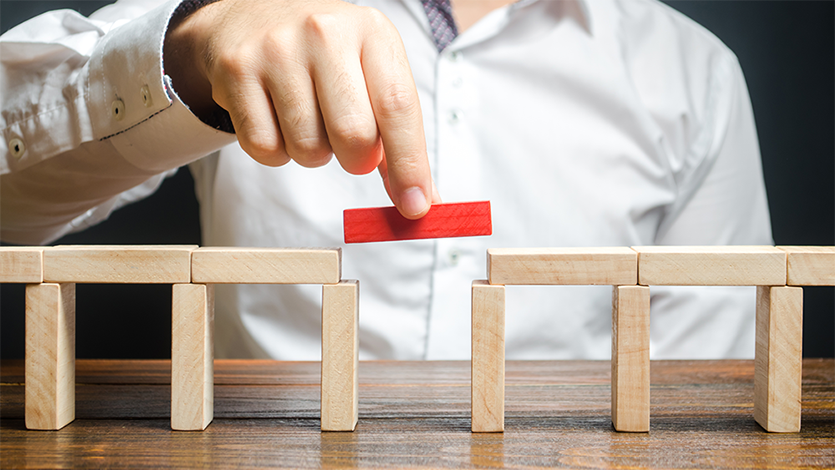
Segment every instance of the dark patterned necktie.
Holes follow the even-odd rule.
[[[439,52],[444,50],[455,38],[458,34],[456,25],[452,15],[452,10],[450,0],[422,0],[423,7],[428,18],[433,38]]]

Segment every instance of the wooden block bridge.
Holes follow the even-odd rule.
[[[60,246],[52,247],[0,247],[0,283],[26,283],[25,423],[28,429],[58,430],[75,418],[75,283],[141,283],[172,284],[172,369],[171,428],[177,430],[204,430],[213,419],[213,352],[214,284],[323,284],[322,312],[321,429],[325,431],[353,431],[358,422],[358,281],[341,279],[341,249],[228,248],[187,246]],[[489,249],[487,253],[487,280],[472,283],[472,432],[500,432],[504,430],[505,285],[612,285],[612,421],[617,431],[649,432],[649,359],[650,285],[757,286],[754,418],[768,432],[796,432],[800,430],[800,389],[802,350],[802,286],[835,286],[835,247],[706,246],[702,247],[658,247]]]

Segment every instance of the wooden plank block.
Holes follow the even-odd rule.
[[[491,285],[484,281],[474,281],[472,285],[472,349],[471,372],[471,404],[472,432],[504,432],[505,356],[505,287],[500,285]]]
[[[638,283],[642,285],[754,286],[763,285],[786,285],[786,255],[783,251],[771,246],[648,246],[632,248],[638,252],[639,279]]]
[[[213,419],[213,334],[214,312],[214,289],[213,285],[189,284],[174,284],[172,294],[172,323],[171,400],[171,427],[175,430],[204,430]]]
[[[421,219],[409,220],[402,216],[394,206],[386,207],[349,209],[343,212],[344,243],[358,243],[451,237],[483,236],[492,234],[491,210],[489,201],[433,204],[428,213]]]
[[[650,294],[648,286],[614,286],[612,305],[612,352],[611,365],[612,421],[616,431],[633,432],[649,432],[650,381],[650,358],[649,354],[650,334]]]
[[[250,248],[235,248],[209,247],[196,249],[192,254],[192,282],[220,284],[231,283],[274,284],[337,284],[341,278],[341,248],[323,249]]]
[[[358,421],[358,364],[359,343],[358,336],[359,282],[355,280],[345,280],[335,285],[323,285],[322,318],[321,410],[321,431],[354,431]]]
[[[795,286],[835,286],[835,247],[831,246],[779,246],[778,248],[787,253],[787,284]]]
[[[802,287],[778,287],[758,286],[757,294],[755,369],[754,400],[754,417],[763,428],[770,432],[800,432],[801,414],[802,336]]]
[[[495,248],[487,250],[487,266],[489,283],[506,285],[637,285],[637,254],[629,248],[623,247],[606,248],[602,247],[578,248]]]
[[[105,283],[128,283],[133,284],[156,283],[188,283],[191,279],[191,268],[190,253],[198,246],[194,245],[128,245],[124,246],[114,245],[103,246],[91,245],[80,245],[76,246],[58,246],[44,250],[44,282]]]
[[[43,255],[44,247],[0,247],[0,283],[39,283],[43,282]]]
[[[26,286],[25,329],[25,424],[28,429],[49,430],[61,429],[75,419],[75,284],[31,284]]]

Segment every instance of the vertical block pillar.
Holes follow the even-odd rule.
[[[471,372],[471,400],[472,432],[503,432],[504,428],[505,350],[505,285],[491,285],[486,281],[474,281],[472,285],[472,349]]]
[[[650,295],[648,286],[614,286],[612,304],[612,357],[611,361],[612,371],[612,421],[616,431],[635,432],[649,432],[650,372],[649,341],[650,335]]]
[[[214,286],[201,284],[174,284],[172,296],[172,378],[171,427],[175,430],[204,430],[213,419],[213,332],[214,310]]]
[[[802,287],[777,287],[759,286],[757,290],[755,370],[754,399],[754,418],[768,432],[800,432],[801,404],[802,347]]]
[[[25,424],[28,429],[49,430],[59,430],[75,419],[75,283],[53,284],[55,283],[26,285],[25,331]]]
[[[355,280],[344,280],[337,284],[323,285],[322,318],[321,410],[321,430],[326,431],[354,431],[358,421],[358,319],[359,283]]]

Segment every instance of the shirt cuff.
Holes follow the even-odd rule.
[[[174,91],[169,78],[164,74],[162,55],[164,40],[168,25],[180,5],[181,1],[171,1],[122,26],[105,38],[105,42],[91,59],[89,73],[88,105],[95,140],[109,140],[125,159],[138,168],[148,171],[161,172],[187,164],[235,141],[235,136],[207,125],[190,112]]]

